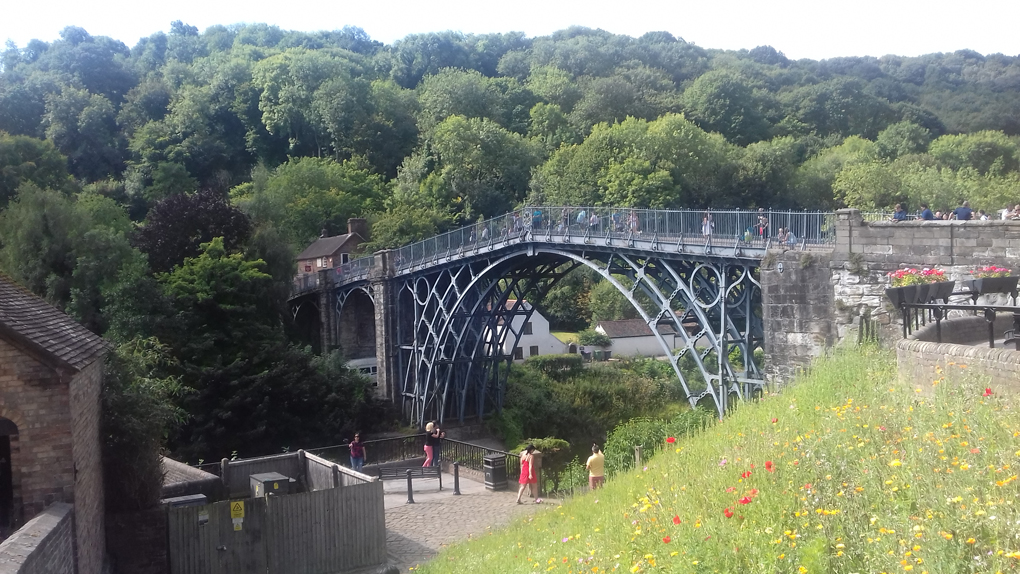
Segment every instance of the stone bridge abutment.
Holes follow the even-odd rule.
[[[761,274],[767,372],[773,377],[786,379],[840,339],[855,338],[862,319],[877,323],[880,340],[892,346],[902,339],[900,314],[883,294],[890,285],[888,273],[904,267],[937,267],[945,271],[947,281],[973,278],[971,270],[991,264],[1016,270],[1020,264],[1020,221],[866,221],[857,209],[846,209],[836,212],[835,241],[830,250],[771,250],[762,261]],[[1006,304],[1004,296],[981,303]],[[960,303],[972,301],[966,296],[958,296]]]

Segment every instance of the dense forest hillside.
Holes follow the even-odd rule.
[[[635,38],[577,27],[533,39],[518,33],[475,35],[445,32],[411,35],[388,46],[373,40],[358,28],[302,34],[263,24],[195,28],[179,21],[131,46],[70,26],[56,40],[8,46],[0,54],[0,270],[120,344],[158,340],[152,372],[184,384],[175,400],[187,413],[187,423],[170,441],[217,457],[243,446],[277,447],[355,427],[362,406],[333,410],[327,427],[307,428],[324,404],[361,405],[365,390],[332,359],[315,360],[293,345],[285,304],[295,251],[325,231],[343,233],[349,216],[369,216],[373,225],[370,249],[393,246],[528,202],[665,207],[886,208],[899,201],[947,209],[966,197],[975,208],[994,209],[1020,202],[1020,57],[960,52],[921,56],[791,61],[769,45],[738,52],[705,49],[661,31]],[[295,423],[283,436],[264,425],[272,405],[287,405]],[[570,307],[554,317],[564,324],[584,314]],[[578,277],[578,289],[591,290],[590,278]],[[238,384],[253,391],[239,399]]]

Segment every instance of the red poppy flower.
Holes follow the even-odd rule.
[[[751,497],[753,497],[757,495],[759,491],[756,489],[751,489],[749,493]]]
[[[973,454],[979,453],[980,451],[980,449],[978,448],[973,448],[969,451]]]
[[[676,442],[676,441],[675,437],[668,437],[666,440],[667,443],[672,444]]]
[[[992,388],[986,388],[982,396],[985,397],[991,396],[993,393],[991,389]]]
[[[724,514],[726,518],[731,518],[734,514],[729,507],[724,510]]]
[[[730,493],[735,491],[736,490],[735,487],[728,487],[726,490],[727,493]]]
[[[665,536],[662,540],[663,540],[663,542],[668,544],[669,543],[671,542],[671,538],[669,536]]]
[[[771,421],[774,424],[778,422],[778,418],[772,418]]]
[[[678,515],[675,515],[673,518],[673,522],[675,525],[679,525],[681,522],[681,520]]]
[[[750,471],[746,471],[741,474],[741,478],[745,479],[752,475]]]
[[[766,470],[771,473],[772,472],[774,472],[774,465],[772,461],[766,461],[765,466]]]
[[[738,502],[745,505],[750,503],[752,500],[750,497],[746,496],[742,498],[738,501]]]

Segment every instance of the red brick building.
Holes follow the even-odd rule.
[[[5,536],[56,501],[74,504],[74,531],[77,571],[81,574],[100,574],[105,560],[104,509],[100,429],[100,395],[107,342],[0,273],[0,522]]]
[[[351,254],[355,252],[368,235],[367,220],[359,218],[350,218],[348,222],[348,233],[340,235],[328,237],[325,234],[305,248],[302,252],[297,255],[297,277],[316,275],[321,270],[334,268],[348,262]]]

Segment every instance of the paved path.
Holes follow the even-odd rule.
[[[509,486],[513,491],[494,492],[486,490],[483,483],[461,477],[460,484],[461,496],[453,496],[453,475],[443,474],[443,491],[439,491],[436,479],[414,481],[414,504],[407,504],[406,480],[384,481],[388,563],[403,572],[434,557],[443,546],[471,538],[509,523],[514,517],[558,504],[560,501],[546,500],[540,505],[535,504],[525,495],[526,504],[516,505],[516,483],[512,480]]]

